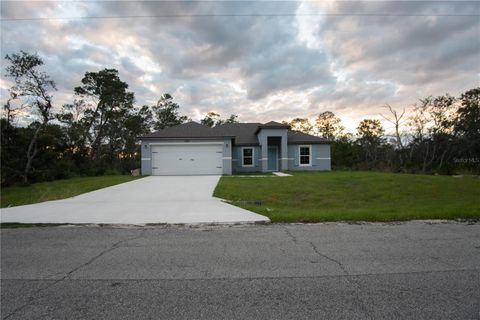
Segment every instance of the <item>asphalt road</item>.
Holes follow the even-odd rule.
[[[11,229],[1,229],[1,319],[417,319],[480,319],[480,224],[411,222],[398,224],[347,224],[283,225],[213,227],[170,227],[144,228],[70,227]]]

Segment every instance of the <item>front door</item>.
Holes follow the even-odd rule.
[[[274,146],[270,146],[272,147],[268,147],[268,170],[271,171],[278,171],[278,147]]]

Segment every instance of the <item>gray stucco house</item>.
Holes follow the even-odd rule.
[[[228,123],[211,128],[194,122],[190,122],[151,133],[141,138],[141,169],[143,175],[185,175],[232,174],[232,172],[260,172],[294,170],[331,170],[330,144],[328,140],[314,136],[290,130],[289,126],[278,122],[258,123]]]

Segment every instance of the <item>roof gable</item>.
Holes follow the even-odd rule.
[[[289,127],[289,125],[288,124],[280,123],[275,121],[271,121],[261,125],[262,127],[277,126],[282,126]]]
[[[264,124],[260,124],[257,129],[256,132],[257,135],[259,131],[263,129],[281,129],[286,130],[290,129],[290,125],[273,121],[271,121]]]

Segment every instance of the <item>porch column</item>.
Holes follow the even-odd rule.
[[[287,139],[287,135],[286,133],[282,135],[281,140],[281,157],[280,155],[281,160],[281,162],[280,160],[281,165],[279,170],[282,171],[288,170],[288,148]]]
[[[264,134],[260,136],[261,152],[260,158],[261,166],[261,171],[263,172],[267,172],[268,170],[268,136]]]

